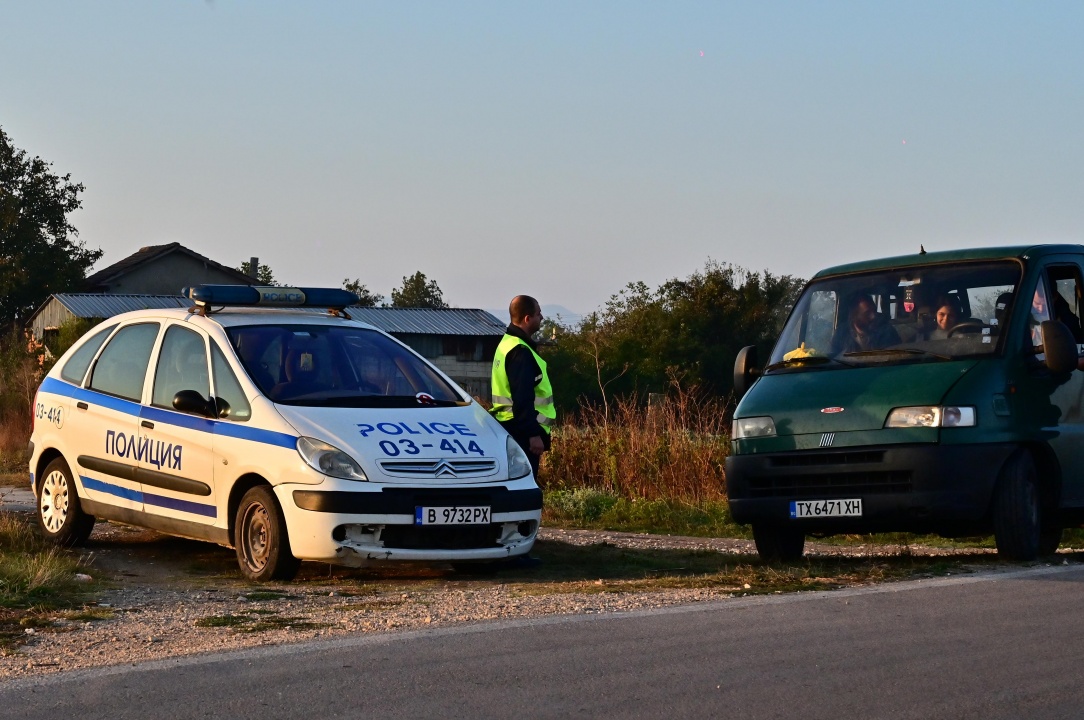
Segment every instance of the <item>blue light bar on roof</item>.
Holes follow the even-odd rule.
[[[198,305],[215,306],[305,307],[319,307],[341,309],[359,302],[357,295],[346,290],[335,288],[301,288],[266,286],[222,285],[201,285],[182,289],[182,295],[192,300]]]

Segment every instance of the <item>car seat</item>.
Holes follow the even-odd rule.
[[[272,399],[283,399],[302,395],[322,390],[327,388],[321,383],[318,362],[318,356],[309,346],[297,346],[290,349],[287,354],[283,369],[286,379],[274,386],[271,392]]]

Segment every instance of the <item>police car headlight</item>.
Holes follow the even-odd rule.
[[[918,406],[895,408],[890,412],[884,424],[884,428],[937,427],[972,427],[976,425],[976,412],[974,407],[948,406]]]
[[[315,439],[306,437],[299,437],[297,443],[297,451],[309,466],[321,473],[332,477],[360,481],[368,481],[367,477],[358,463],[346,453],[331,445]]]
[[[763,416],[761,417],[755,417],[735,419],[732,426],[732,439],[752,438],[761,437],[772,437],[776,436],[776,429],[772,417]]]
[[[524,477],[530,474],[532,470],[529,460],[525,452],[511,436],[506,437],[506,445],[509,471],[508,472],[510,480]]]

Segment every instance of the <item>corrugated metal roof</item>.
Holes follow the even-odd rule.
[[[348,311],[351,317],[390,333],[427,335],[500,336],[504,334],[506,325],[486,310],[454,308],[440,309],[418,308],[372,308],[350,307]],[[188,308],[193,304],[190,300],[179,296],[128,294],[70,293],[52,296],[78,318],[107,318],[129,311],[147,309]]]
[[[487,336],[502,336],[507,326],[485,310],[453,308],[440,309],[418,308],[371,308],[351,307],[346,310],[353,318],[370,324],[388,333],[442,335]]]
[[[148,309],[184,308],[192,306],[192,301],[180,296],[146,295],[136,294],[67,293],[53,295],[57,300],[75,316],[81,318],[109,318],[121,313],[137,310]]]

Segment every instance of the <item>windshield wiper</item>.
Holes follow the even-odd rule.
[[[953,360],[953,357],[936,353],[930,351],[911,348],[888,348],[883,349],[847,352],[843,354],[848,357],[872,357],[897,354],[918,355],[936,358],[942,360]]]

